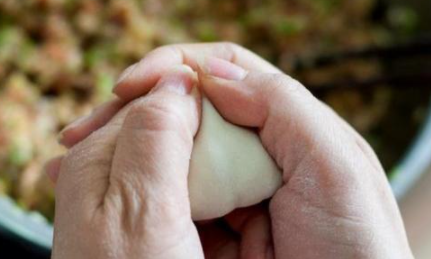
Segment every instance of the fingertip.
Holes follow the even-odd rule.
[[[207,97],[217,110],[225,119],[234,124],[249,127],[260,127],[263,123],[266,110],[262,108],[261,98],[256,93],[253,88],[248,87],[241,81],[236,81],[228,80],[201,73],[199,75],[199,79],[204,95]]]
[[[98,128],[94,127],[91,127],[91,123],[86,123],[84,124],[83,124],[73,128],[65,129],[59,133],[58,139],[58,143],[63,146],[67,148],[71,148],[78,143],[83,140],[95,130]]]
[[[191,110],[195,113],[189,118],[193,121],[192,126],[192,132],[196,133],[199,125],[199,120],[201,113],[201,95],[198,86],[198,78],[196,72],[190,67],[186,65],[179,65],[173,67],[162,77],[160,79],[155,87],[151,90],[149,94],[158,95],[154,97],[159,99],[161,103],[163,99],[164,100],[171,100],[170,102],[174,102],[165,94],[171,95],[170,94],[174,93],[174,94],[186,97],[187,98],[180,101],[187,105],[191,105],[192,106]],[[195,120],[191,118],[198,118]]]
[[[59,156],[50,160],[45,164],[44,169],[45,172],[51,181],[55,184],[57,181],[60,173],[61,163],[64,156]]]
[[[76,120],[69,125],[64,128],[59,134],[58,138],[58,142],[62,145],[68,148],[73,146],[84,139],[88,136],[93,132],[103,126],[124,106],[126,102],[118,98],[114,98],[114,99],[94,109],[92,113]]]
[[[231,82],[228,80],[223,79],[215,77],[205,73],[201,70],[198,70],[197,74],[200,85],[200,87],[203,93],[211,99],[212,98],[217,98],[218,96],[223,94],[223,91],[229,91],[229,88],[231,88]]]
[[[240,81],[244,79],[248,73],[248,71],[238,65],[224,59],[219,58],[210,56],[206,56],[201,62],[198,66],[203,73],[216,77],[228,80],[236,81]]]
[[[197,84],[197,75],[189,66],[185,65],[179,65],[172,68],[163,75],[157,83],[155,87],[150,91],[150,94],[165,90],[179,94],[183,95],[187,95],[191,93],[193,89]]]
[[[130,76],[135,70],[139,64],[140,63],[136,63],[131,65],[122,72],[119,76],[117,80],[116,85],[120,84]],[[113,90],[114,92],[115,90],[115,86]]]
[[[138,63],[133,66],[129,71],[125,70],[113,89],[113,93],[123,100],[129,101],[133,99],[146,94],[153,88],[163,75],[172,68],[172,66],[183,64],[183,57],[181,52],[175,51],[175,49],[167,47],[161,47],[154,50],[149,53]]]
[[[65,127],[58,135],[58,143],[68,148],[69,148],[79,141],[79,140],[84,138],[83,136],[86,131],[88,131],[87,129],[87,125],[90,120],[91,122],[90,116],[91,118],[91,114],[89,114],[84,116],[77,119]]]
[[[121,98],[126,98],[128,93],[129,94],[133,94],[134,89],[135,90],[133,86],[134,82],[138,76],[137,74],[137,70],[141,71],[143,69],[139,68],[141,64],[141,63],[137,63],[133,64],[124,70],[119,76],[112,91],[113,94]],[[132,84],[132,87],[128,86]],[[127,91],[123,90],[125,89],[129,91]]]
[[[162,81],[163,78],[168,77],[173,75],[181,77],[185,80],[187,84],[192,85],[192,86],[197,83],[197,75],[196,73],[190,66],[186,65],[178,65],[173,67],[165,73],[167,74],[163,76],[160,81]]]
[[[133,70],[136,71],[118,84],[113,88],[113,93],[121,99],[127,101],[129,101],[133,99],[146,94],[152,90],[159,82],[163,81],[167,77],[171,76],[183,77],[183,80],[187,82],[186,84],[189,85],[195,82],[197,78],[194,71],[190,67],[186,65],[178,65],[156,69],[157,68],[145,68],[149,66],[146,64]]]
[[[120,76],[117,82],[112,91],[115,95],[124,100],[129,101],[139,96],[147,93],[151,88],[157,82],[161,76],[161,74],[156,72],[153,68],[146,63],[142,63],[143,61],[139,62],[126,69]]]

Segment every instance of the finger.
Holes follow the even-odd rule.
[[[225,219],[229,226],[240,235],[241,239],[240,248],[240,258],[257,258],[268,259],[273,258],[273,250],[271,229],[270,218],[268,212],[267,204],[258,204],[260,205],[238,209],[227,215]]]
[[[174,65],[185,64],[196,70],[199,62],[206,56],[212,56],[227,60],[239,65],[250,71],[259,71],[271,73],[276,73],[281,71],[272,65],[252,52],[232,43],[221,43],[191,44],[184,44],[172,45],[161,47],[149,53],[144,59],[128,68],[119,78],[116,86],[113,91],[116,95],[125,100],[129,100],[135,98],[148,92],[165,72]]]
[[[93,132],[105,125],[125,104],[126,102],[117,98],[112,100],[99,106],[98,108],[94,109],[92,113],[77,120],[65,127],[60,133],[59,139],[59,143],[69,148],[73,146],[87,137]]]
[[[122,215],[121,225],[124,229],[140,233],[151,241],[154,246],[147,246],[146,253],[151,254],[163,252],[164,258],[182,258],[191,253],[195,255],[203,252],[191,216],[187,180],[194,136],[197,130],[199,121],[199,107],[197,91],[192,91],[192,76],[188,76],[190,83],[184,82],[184,76],[179,77],[178,74],[171,74],[163,77],[155,87],[145,98],[139,99],[133,104],[128,112],[118,138],[112,163],[112,168],[109,180],[110,185],[105,197],[103,205],[103,210]],[[189,68],[188,73],[193,75],[193,71]],[[165,251],[166,247],[172,248]]]
[[[200,238],[204,252],[205,258],[218,259],[234,259],[239,258],[239,251],[240,245],[239,236],[222,223],[219,221],[217,221],[212,223],[203,225],[198,228]]]
[[[241,258],[252,258],[273,259],[273,251],[272,238],[270,218],[267,213],[262,213],[248,219],[241,230],[241,246],[240,250]]]
[[[171,69],[171,67],[180,64],[186,64],[196,69],[200,60],[207,56],[213,56],[232,61],[250,70],[257,70],[269,72],[279,72],[279,70],[269,63],[248,50],[234,44],[228,43],[213,43],[211,44],[194,44],[172,45],[159,48],[151,52],[142,60],[126,69],[119,78],[114,92],[124,100],[130,100],[147,93],[167,70]],[[89,135],[90,133],[104,125],[122,106],[114,103],[104,105],[90,116],[80,120],[63,130],[60,136],[60,143],[67,147],[71,147]]]
[[[317,145],[323,150],[325,145],[329,145],[327,150],[338,150],[341,154],[348,155],[345,151],[347,146],[352,145],[351,136],[338,128],[338,119],[321,104],[307,89],[294,79],[284,74],[272,74],[248,71],[243,73],[244,77],[234,80],[227,80],[205,72],[218,69],[211,64],[205,64],[213,67],[200,71],[199,78],[204,92],[223,116],[228,120],[239,125],[259,128],[262,141],[268,151],[284,171],[284,178],[286,182],[298,161]],[[348,150],[354,153],[358,150],[358,146],[353,146]],[[224,64],[219,64],[239,68],[239,67],[232,63]],[[337,140],[334,144],[334,131],[336,131]],[[294,143],[301,143],[300,145]]]
[[[60,157],[56,157],[48,161],[45,165],[44,169],[49,178],[54,184],[56,183],[60,172],[61,162],[64,156],[58,156]]]
[[[236,257],[232,258],[257,258],[268,259],[273,258],[273,247],[272,243],[270,219],[268,213],[268,204],[265,203],[250,207],[238,209],[230,213],[223,218],[223,221],[219,220],[197,225],[205,254],[209,258],[220,258],[215,256],[219,250],[226,249],[226,247],[232,247],[232,244],[236,243],[236,252],[231,251]]]
[[[292,96],[289,101],[293,102],[300,98],[309,97],[310,95],[297,81],[285,75],[268,73],[254,72],[248,71],[232,63],[216,58],[207,59],[207,60],[198,70],[199,77],[204,91],[221,112],[225,116],[230,120],[240,125],[252,127],[263,127],[264,123],[268,116],[269,110],[273,105],[274,97],[282,93],[285,98],[287,94],[296,96]],[[301,93],[296,93],[296,90],[301,90]],[[291,93],[285,92],[291,89]],[[225,71],[229,71],[228,75]]]
[[[249,220],[261,215],[264,215],[266,211],[268,208],[267,204],[263,205],[263,202],[259,204],[254,206],[244,208],[240,208],[233,211],[225,216],[224,217],[225,220],[228,224],[231,229],[237,233],[240,234]]]
[[[262,73],[247,71],[243,73],[243,77],[227,80],[205,72],[213,71],[214,67],[200,71],[199,78],[204,92],[223,116],[233,123],[251,127],[257,127],[263,144],[269,153],[283,170],[284,185],[275,193],[270,202],[270,211],[276,257],[286,258],[302,253],[312,257],[317,255],[310,247],[325,247],[320,250],[322,254],[333,255],[333,245],[326,247],[323,243],[340,244],[340,249],[353,246],[354,242],[346,244],[344,237],[354,232],[356,240],[368,240],[367,231],[357,227],[357,223],[366,218],[382,222],[395,222],[394,229],[402,230],[400,216],[396,211],[396,205],[383,171],[375,168],[370,158],[355,141],[358,136],[354,136],[339,123],[341,119],[319,101],[300,83],[286,75]],[[342,235],[333,235],[334,227],[339,231],[347,231]],[[380,211],[383,203],[387,212],[377,215]],[[236,66],[230,62],[228,66]],[[362,208],[374,208],[369,210]]]

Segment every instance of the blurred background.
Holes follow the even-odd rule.
[[[43,163],[48,159],[65,151],[57,143],[57,134],[66,125],[78,117],[90,112],[94,106],[111,98],[111,90],[119,73],[157,46],[176,43],[193,42],[232,41],[251,49],[302,82],[317,96],[332,107],[358,130],[372,145],[386,170],[402,209],[411,243],[417,258],[431,258],[431,208],[427,202],[431,195],[431,115],[430,111],[431,83],[431,1],[427,0],[266,0],[193,0],[0,0],[0,252],[7,249],[26,254],[26,258],[47,258],[51,241],[54,204],[53,187],[43,172]]]

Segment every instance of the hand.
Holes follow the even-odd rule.
[[[187,177],[194,136],[198,127],[198,96],[190,91],[195,83],[191,69],[184,66],[177,70],[168,72],[158,83],[146,97],[138,98],[125,107],[107,123],[71,149],[64,158],[58,159],[48,165],[48,170],[52,176],[56,174],[56,207],[53,258],[204,258],[196,228],[191,220],[187,186]]]
[[[199,79],[205,93],[219,111],[227,120],[239,125],[258,128],[263,145],[283,170],[284,184],[271,199],[269,211],[271,219],[272,234],[276,258],[413,258],[407,241],[403,223],[383,169],[372,149],[352,128],[329,108],[319,101],[297,81],[285,75],[247,71],[236,65],[222,60],[210,59],[204,68],[207,73],[203,73]]]
[[[147,92],[168,66],[184,62],[198,70],[197,60],[206,55],[213,56],[232,61],[239,65],[213,58],[207,59],[200,72],[200,82],[205,93],[224,117],[233,123],[258,128],[263,144],[283,170],[284,184],[271,200],[269,209],[275,258],[339,258],[354,257],[377,258],[408,258],[412,257],[398,209],[380,164],[374,153],[365,141],[347,124],[331,110],[316,99],[301,85],[249,52],[235,45],[212,44],[167,47],[157,50],[127,72],[114,91],[126,101]],[[94,115],[64,131],[63,143],[71,147],[108,120],[115,109],[105,109],[112,112],[99,112],[99,116]],[[167,56],[180,56],[167,62]],[[104,120],[98,119],[101,113]],[[266,226],[262,223],[254,226]]]

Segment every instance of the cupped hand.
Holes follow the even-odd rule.
[[[271,199],[269,210],[271,220],[272,234],[276,258],[412,258],[400,213],[384,172],[374,152],[359,134],[328,107],[319,101],[303,86],[297,81],[286,75],[248,71],[232,63],[217,59],[209,59],[204,67],[205,73],[201,74],[200,81],[205,93],[225,118],[233,123],[244,126],[258,128],[262,143],[283,171],[283,185]],[[236,71],[227,76],[226,71]]]
[[[90,133],[116,120],[110,118],[128,101],[148,92],[152,87],[167,71],[168,67],[184,63],[199,71],[199,82],[204,92],[223,116],[232,123],[244,126],[258,128],[262,143],[283,171],[284,184],[271,199],[269,209],[260,207],[252,213],[245,209],[227,216],[226,221],[231,229],[244,230],[244,222],[251,222],[255,219],[260,219],[260,223],[246,225],[248,229],[261,229],[252,235],[247,235],[248,240],[259,235],[271,235],[258,244],[273,251],[266,253],[260,252],[261,258],[364,258],[412,258],[399,211],[380,163],[369,145],[345,122],[329,108],[315,98],[298,82],[284,74],[250,52],[236,45],[220,43],[204,45],[179,45],[161,48],[153,52],[125,73],[115,88],[115,93],[121,98],[106,105],[89,117],[71,126],[63,132],[62,142],[67,146],[81,145],[98,132]],[[217,240],[224,245],[219,251],[229,251],[229,258],[251,258],[251,253],[245,253],[247,246],[237,244],[246,235],[235,238],[228,237],[226,230],[221,230],[223,238]],[[210,226],[210,233],[219,233]],[[58,170],[53,169],[51,175],[56,175]],[[209,240],[201,235],[201,241]],[[57,208],[58,215],[63,209]],[[202,62],[205,56],[211,57]]]

